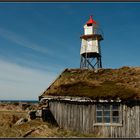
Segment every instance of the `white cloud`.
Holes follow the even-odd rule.
[[[71,47],[73,45],[71,44],[68,45],[65,41],[64,43],[63,40],[56,41],[56,39],[54,39],[55,38],[59,38],[57,36],[53,35],[53,38],[52,40],[51,38],[47,39],[51,42],[52,46],[59,46],[62,48],[56,47],[52,49],[54,50],[49,49],[45,46],[42,46],[31,41],[30,41],[26,38],[12,31],[0,27],[0,36],[11,42],[15,43],[16,44],[20,47],[22,46],[23,47],[34,50],[34,51],[39,52],[44,54],[49,55],[54,58],[56,58],[56,56],[60,53],[61,53],[65,50],[66,52],[61,55],[57,56],[61,59],[68,59],[69,57],[67,53],[68,51],[71,55],[75,56],[76,52],[75,54],[75,49]]]
[[[24,38],[17,34],[13,32],[3,28],[0,28],[0,36],[3,37],[8,40],[19,45],[33,50],[39,52],[47,54],[52,53],[50,52],[44,47],[38,45],[30,41],[25,38]]]
[[[11,63],[4,61],[0,60],[0,99],[30,99],[28,100],[34,99],[38,99],[39,94],[40,95],[43,90],[45,90],[56,77],[56,75],[55,73],[45,72],[24,67]]]

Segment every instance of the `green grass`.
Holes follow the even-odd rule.
[[[51,88],[46,91],[42,96],[50,95],[59,96],[59,95],[64,96],[84,96],[89,97],[93,99],[123,99],[123,100],[140,98],[140,88],[139,84],[140,80],[140,70],[136,70],[135,68],[123,67],[124,68],[116,69],[102,69],[97,72],[97,73],[92,70],[88,70],[74,69],[67,70],[63,73],[61,75],[54,83],[51,87]]]
[[[49,95],[53,95],[58,96],[58,95],[65,96],[75,96],[86,97],[90,97],[92,99],[115,99],[119,98],[124,100],[125,99],[130,99],[137,96],[137,94],[134,90],[130,89],[127,89],[123,86],[119,86],[115,84],[117,83],[110,81],[106,81],[99,85],[100,86],[93,85],[89,83],[83,82],[79,82],[71,84],[67,84],[61,85],[57,88],[51,93],[49,93]]]

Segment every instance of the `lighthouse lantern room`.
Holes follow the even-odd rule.
[[[100,30],[99,26],[95,20],[94,21],[91,15],[90,18],[86,23],[84,26],[84,35],[83,35],[79,38],[81,38],[81,48],[80,53],[81,57],[80,68],[94,69],[98,68],[102,68],[101,55],[100,41],[103,40],[101,29]]]

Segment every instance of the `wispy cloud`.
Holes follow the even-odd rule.
[[[8,40],[21,46],[24,47],[31,49],[35,51],[43,53],[48,54],[51,52],[44,47],[36,44],[23,37],[12,31],[2,28],[0,28],[0,36]]]
[[[49,85],[55,78],[56,77],[56,73],[46,72],[44,72],[21,66],[15,64],[0,60],[0,98],[3,99],[37,99],[38,97],[44,89],[46,89]]]
[[[56,56],[60,53],[64,51],[65,50],[66,51],[66,55],[64,52],[63,55],[59,55],[58,58],[59,59],[68,59],[69,57],[69,53],[68,55],[67,52],[71,52],[71,55],[75,55],[76,54],[74,49],[71,47],[72,45],[62,41],[63,40],[56,41],[56,39],[54,39],[54,38],[58,38],[58,37],[54,35],[53,38],[48,39],[52,46],[51,46],[54,50],[54,46],[59,46],[58,47],[58,48],[56,47],[55,47],[55,51],[48,48],[49,47],[39,45],[31,41],[30,41],[26,38],[12,31],[8,30],[4,28],[0,28],[0,37],[4,37],[3,38],[16,44],[20,47],[23,47],[34,50],[34,51],[42,53],[50,56],[54,58],[56,58]],[[61,49],[65,49],[64,50],[62,51]],[[61,48],[60,50],[60,46]]]

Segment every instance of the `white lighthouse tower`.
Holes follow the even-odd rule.
[[[99,25],[97,24],[95,20],[92,19],[92,17],[91,15],[89,20],[88,20],[84,26],[84,35],[83,35],[79,38],[81,38],[81,48],[80,53],[81,57],[80,68],[85,68],[89,69],[92,68],[90,69],[102,68],[101,54],[100,41],[103,40],[102,34],[100,28],[99,30]]]

